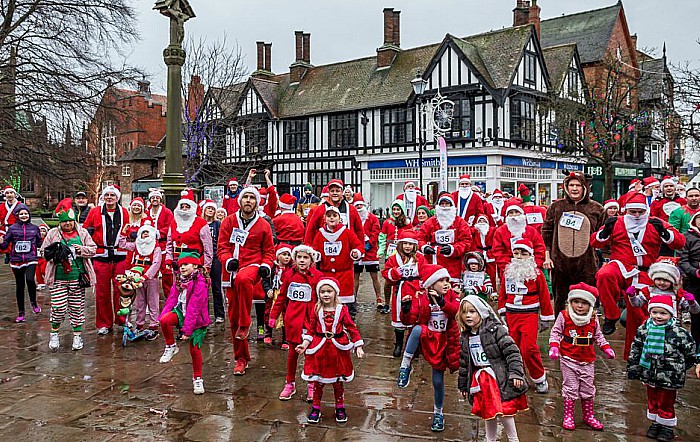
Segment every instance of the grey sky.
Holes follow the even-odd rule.
[[[255,69],[255,41],[262,40],[272,43],[272,68],[275,73],[286,72],[294,59],[294,30],[301,30],[311,33],[311,63],[319,65],[371,55],[383,43],[383,28],[382,8],[393,7],[401,11],[401,46],[407,48],[441,41],[447,32],[461,37],[512,25],[512,11],[516,0],[344,0],[189,0],[198,17],[186,23],[186,32],[196,37],[203,36],[210,40],[216,40],[226,34],[230,44],[239,44],[246,57],[250,73]],[[626,0],[624,6],[631,32],[639,34],[638,47],[657,48],[658,56],[665,40],[667,47],[667,54],[672,63],[684,60],[700,60],[700,46],[696,42],[700,36],[696,21],[700,14],[700,0]],[[155,1],[139,0],[137,6],[140,16],[141,43],[130,54],[130,61],[144,68],[153,75],[152,87],[154,91],[164,91],[166,70],[162,58],[162,50],[167,44],[167,19],[151,9]],[[543,19],[613,5],[617,0],[539,0]]]

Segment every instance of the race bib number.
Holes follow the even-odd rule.
[[[447,319],[445,313],[442,311],[432,311],[428,324],[428,329],[434,332],[445,332],[447,329]]]
[[[632,238],[631,241],[631,245],[634,257],[638,257],[646,255],[647,255],[647,252],[641,244],[637,239]]]
[[[481,342],[480,338],[477,334],[477,336],[469,336],[469,346],[471,358],[475,366],[488,366],[490,365],[483,348]]]
[[[310,213],[310,207],[309,209],[308,207],[303,209],[303,215],[304,217],[308,217],[309,211]]]
[[[19,241],[15,243],[14,249],[16,253],[29,253],[31,250],[31,242],[29,241]]]
[[[399,272],[403,278],[408,278],[417,277],[418,275],[418,268],[416,264],[409,264],[411,265],[407,265],[401,266],[399,268]]]
[[[300,302],[311,302],[312,287],[308,284],[292,282],[289,286],[287,292],[287,298],[290,300]]]
[[[524,284],[516,282],[514,279],[506,278],[505,282],[505,286],[506,294],[515,295],[523,295],[527,294],[527,288]]]
[[[243,229],[235,228],[234,228],[231,234],[230,241],[230,242],[234,244],[238,244],[239,246],[243,246],[245,243],[249,234],[249,232]]]
[[[527,224],[529,225],[534,224],[543,224],[543,218],[541,213],[537,212],[533,213],[529,213],[525,215]]]
[[[569,212],[564,212],[560,220],[560,226],[573,229],[579,231],[583,225],[584,217],[583,215],[580,215]]]
[[[327,256],[339,256],[342,249],[342,242],[338,241],[335,241],[331,242],[324,242],[324,254]]]
[[[348,214],[346,213],[341,213],[340,215],[341,223],[347,227],[349,227],[348,218]]]
[[[475,218],[475,216],[471,215],[473,216],[470,216],[467,220],[468,225],[471,226],[472,226]]]
[[[448,229],[444,230],[439,230],[435,232],[435,241],[437,244],[444,245],[451,244],[454,242],[455,234],[453,229]]]
[[[473,288],[481,286],[484,284],[484,274],[480,272],[465,272],[463,276],[463,280],[464,288]]]
[[[663,205],[663,209],[664,213],[668,216],[675,210],[681,206],[680,204],[674,201],[670,201],[672,202],[668,202]]]
[[[396,254],[396,244],[392,243],[387,246],[387,257],[390,257]]]

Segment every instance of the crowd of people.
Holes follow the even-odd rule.
[[[82,350],[86,289],[93,287],[97,335],[108,335],[121,326],[129,340],[158,340],[162,334],[165,348],[159,362],[168,363],[178,352],[177,339],[188,344],[192,362],[194,394],[204,394],[201,347],[209,324],[229,324],[235,364],[234,375],[243,376],[251,369],[250,340],[287,350],[287,371],[279,399],[285,401],[296,395],[299,358],[303,356],[302,379],[307,382],[308,423],[319,422],[324,385],[332,384],[335,401],[335,420],[344,423],[348,418],[344,403],[344,383],[354,380],[353,357],[364,358],[364,341],[355,321],[361,273],[369,273],[378,314],[389,314],[400,389],[409,386],[413,360],[420,356],[431,366],[434,409],[431,430],[444,430],[445,371],[458,372],[458,390],[471,403],[471,413],[485,420],[487,441],[496,440],[498,419],[510,440],[518,440],[514,415],[528,408],[527,389],[546,395],[550,390],[537,336],[549,333],[548,357],[559,360],[562,376],[563,429],[575,430],[574,403],[580,399],[584,424],[594,430],[604,429],[594,412],[596,346],[605,358],[617,357],[605,337],[615,332],[618,322],[626,327],[623,357],[628,362],[627,378],[641,380],[648,394],[649,437],[665,442],[673,439],[676,391],[683,387],[687,370],[695,366],[700,332],[700,308],[693,295],[700,286],[700,189],[682,189],[673,178],[634,180],[627,194],[602,205],[592,199],[589,177],[573,171],[563,181],[564,194],[548,208],[534,204],[525,185],[513,197],[497,189],[486,195],[463,174],[454,193],[441,192],[433,207],[410,180],[391,205],[386,220],[372,214],[367,200],[337,178],[328,182],[319,199],[308,184],[299,200],[290,194],[279,195],[266,170],[264,187],[250,185],[257,173],[253,169],[242,186],[235,178],[229,180],[222,206],[208,199],[197,202],[191,189],[185,189],[173,212],[163,205],[164,196],[158,188],[122,207],[119,187],[105,186],[95,207],[83,191],[57,205],[58,228],[33,223],[29,208],[17,200],[17,191],[6,186],[0,210],[0,250],[7,254],[16,285],[17,323],[26,322],[25,290],[34,315],[42,313],[36,289],[47,287],[50,299],[50,350],[60,350],[60,329],[67,313],[72,331],[72,350]]]

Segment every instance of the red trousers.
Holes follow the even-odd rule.
[[[626,306],[626,326],[624,351],[623,358],[627,360],[630,350],[633,341],[637,330],[648,317],[648,313],[645,309],[631,306],[625,292],[629,287],[633,285],[635,279],[642,284],[651,284],[653,283],[646,273],[642,272],[638,274],[637,278],[630,277],[625,279],[616,263],[606,263],[596,274],[597,287],[599,291],[601,304],[603,307],[606,319],[615,320],[619,319],[621,314],[620,310],[617,304],[621,296],[624,297]]]
[[[169,265],[162,264],[160,272],[161,272],[161,283],[163,292],[163,296],[167,299],[173,284],[173,274],[172,270]]]
[[[166,345],[173,345],[175,341],[173,330],[178,324],[178,316],[172,312],[167,312],[160,320],[160,326]],[[193,368],[193,379],[202,377],[202,371],[203,359],[201,349],[190,342],[189,347]]]
[[[676,399],[677,391],[663,388],[654,387],[647,385],[648,409],[647,414],[647,418],[653,422],[655,422],[665,426],[674,427],[677,425],[677,419],[675,415],[674,404]]]
[[[257,266],[248,266],[239,270],[232,282],[231,287],[226,289],[226,293],[228,304],[228,313],[231,326],[231,332],[233,340],[234,354],[234,360],[244,359],[247,361],[251,361],[247,340],[239,340],[235,339],[235,335],[240,327],[250,327],[251,323],[251,314],[253,294],[256,285],[261,283],[261,279],[259,275]]]
[[[339,381],[332,384],[334,392],[335,400],[335,408],[344,408],[344,386],[342,382]],[[312,406],[316,408],[320,408],[323,395],[323,388],[325,384],[320,382],[314,382],[314,390]]]
[[[96,276],[96,284],[94,288],[96,312],[96,328],[112,328],[115,323],[115,318],[118,325],[123,325],[123,321],[118,318],[116,313],[120,308],[119,297],[120,297],[115,278],[117,274],[124,273],[126,266],[126,260],[118,262],[102,262],[97,260],[93,260],[93,264]]]
[[[535,383],[543,382],[546,378],[545,372],[540,353],[540,349],[537,343],[538,334],[539,318],[538,313],[512,313],[506,312],[506,320],[510,335],[513,339],[521,352],[523,361],[528,370],[530,376]]]
[[[295,382],[297,366],[299,355],[294,348],[300,343],[293,343],[289,342],[289,348],[287,358],[287,368],[286,383]]]

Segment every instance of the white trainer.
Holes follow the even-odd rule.
[[[174,344],[172,345],[166,345],[164,352],[160,359],[160,363],[166,363],[170,361],[173,357],[173,356],[179,352],[179,351],[178,347]]]
[[[82,338],[80,334],[76,334],[73,336],[72,349],[73,350],[81,350],[83,347],[83,342]]]
[[[102,327],[97,330],[97,334],[103,336],[108,334],[109,332],[109,328],[105,327]]]
[[[54,351],[54,352],[58,350],[60,346],[59,334],[56,332],[51,332],[50,335],[49,343],[48,345],[50,350]]]
[[[195,378],[197,379],[193,379],[193,391],[195,395],[205,394],[205,391],[202,378]]]

